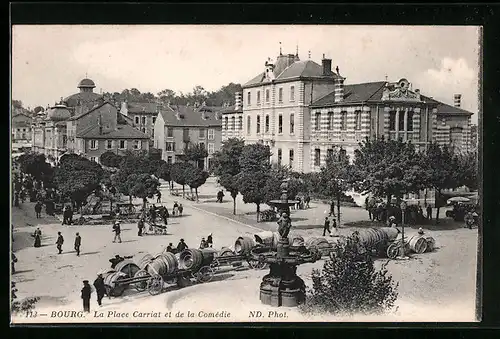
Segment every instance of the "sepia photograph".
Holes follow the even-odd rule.
[[[481,217],[481,176],[479,163],[481,107],[481,26],[273,25],[13,25],[11,32],[11,175],[10,296],[11,324],[198,323],[377,322],[480,322],[478,270]]]

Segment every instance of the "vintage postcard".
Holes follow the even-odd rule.
[[[13,25],[12,29],[11,174],[11,324],[250,322],[477,322],[479,235],[481,214],[478,165],[478,124],[481,115],[480,88],[481,27],[466,26],[384,26],[132,25]]]

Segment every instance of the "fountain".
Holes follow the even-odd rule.
[[[282,213],[287,213],[288,217],[290,214],[290,206],[294,206],[299,202],[295,200],[289,200],[288,197],[288,180],[290,179],[284,179],[281,184],[280,187],[282,193],[280,197],[280,199],[270,200],[267,204],[274,208],[278,209],[278,213],[281,217]]]
[[[297,266],[304,263],[313,263],[322,256],[316,251],[307,250],[304,245],[296,246],[291,246],[288,237],[291,227],[291,221],[288,214],[284,215],[281,213],[289,213],[289,208],[293,201],[288,201],[287,187],[287,181],[283,181],[281,186],[282,192],[281,200],[275,200],[271,202],[277,206],[281,216],[278,222],[279,225],[278,230],[280,237],[275,251],[267,247],[257,247],[251,250],[251,254],[255,260],[264,263],[269,264],[270,269],[270,273],[264,276],[260,285],[260,299],[263,304],[278,307],[282,306],[289,307],[294,307],[305,302],[305,282],[296,274]]]

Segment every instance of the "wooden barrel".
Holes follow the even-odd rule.
[[[261,232],[254,234],[255,242],[262,245],[272,247],[273,245],[273,243],[274,233],[270,231],[263,231],[265,232]]]
[[[150,254],[146,254],[141,257],[140,258],[140,259],[136,261],[140,269],[145,269],[147,265],[151,263],[153,261],[154,257]]]
[[[219,251],[218,256],[229,256],[234,255],[234,253],[231,249],[227,247],[224,247]]]
[[[305,243],[305,247],[309,249],[314,248],[315,248],[323,255],[328,255],[331,249],[332,249],[332,245],[324,238],[318,237],[310,237]]]
[[[294,246],[304,246],[305,244],[304,238],[301,236],[293,236],[292,238],[291,245]]]
[[[235,253],[239,255],[242,255],[250,253],[251,249],[255,246],[255,242],[252,238],[246,237],[240,237],[236,240],[235,244],[234,249],[235,247]]]
[[[115,287],[115,283],[119,277],[124,277],[125,275],[124,273],[117,271],[113,271],[115,272],[108,273],[104,275],[103,274],[104,284],[109,286],[113,288]]]
[[[361,230],[359,233],[359,238],[361,243],[366,247],[374,247],[383,242],[387,243],[389,239],[388,235],[384,230],[380,229],[370,228],[372,229]]]
[[[117,264],[115,268],[116,271],[124,273],[128,278],[130,278],[134,277],[136,273],[140,270],[139,266],[134,263],[134,262],[130,260],[126,260]]]
[[[394,227],[384,227],[379,229],[383,231],[387,234],[389,242],[390,241],[392,241],[396,239],[400,233],[398,229]]]
[[[424,253],[427,249],[427,242],[425,238],[417,236],[413,236],[409,241],[409,249],[418,254],[420,254]]]
[[[161,275],[161,276],[173,274],[178,268],[179,264],[176,256],[172,253],[166,252],[168,253],[162,253],[157,255],[151,263],[147,266],[146,270],[150,275],[157,274]]]
[[[193,271],[198,271],[201,267],[209,265],[212,263],[217,252],[215,249],[205,248],[207,249],[186,249],[180,254],[180,258],[179,262],[180,266]]]
[[[425,239],[427,242],[427,252],[432,252],[434,250],[435,246],[435,242],[434,238],[430,237],[426,237]]]

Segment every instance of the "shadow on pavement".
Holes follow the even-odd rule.
[[[93,252],[85,252],[80,254],[80,256],[91,255],[100,253],[99,251],[95,251]]]
[[[16,275],[26,273],[34,271],[32,270],[34,269],[30,269],[28,270],[18,270],[13,273],[13,275]]]

